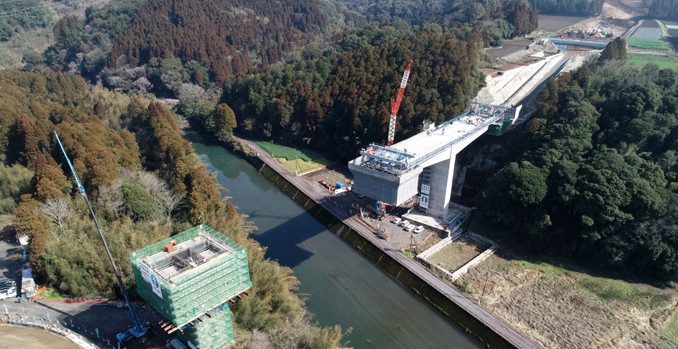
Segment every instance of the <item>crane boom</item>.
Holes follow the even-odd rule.
[[[109,248],[103,232],[91,205],[87,197],[86,191],[79,178],[64,148],[56,131],[54,131],[56,139],[64,155],[77,184],[79,192],[86,202],[99,234],[103,242],[106,251],[113,268],[120,288],[126,302],[132,318],[133,326],[126,332],[117,335],[118,340],[121,341],[130,337],[130,336],[139,337],[147,333],[150,329],[149,325],[140,322],[134,310],[130,301],[125,287],[119,271]]]
[[[396,118],[409,77],[411,69],[412,60],[410,59],[406,68],[403,75],[398,92],[396,99],[391,98],[391,113],[389,123],[389,128],[388,132],[387,145],[389,146],[393,145],[394,141],[395,132],[396,124]]]

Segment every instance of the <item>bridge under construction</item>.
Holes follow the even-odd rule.
[[[446,219],[451,198],[456,155],[483,134],[502,135],[519,117],[522,105],[513,106],[530,94],[549,78],[557,74],[570,62],[571,55],[557,54],[532,64],[509,70],[494,78],[487,77],[485,88],[481,90],[467,112],[438,126],[432,125],[417,135],[389,146],[371,144],[360,152],[360,156],[349,162],[348,166],[354,181],[353,191],[389,205],[399,206],[413,198],[419,202],[419,207],[431,216]]]

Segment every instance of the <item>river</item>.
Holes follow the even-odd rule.
[[[342,338],[342,344],[357,348],[478,348],[482,346],[422,299],[383,272],[352,247],[330,232],[319,222],[259,174],[249,163],[220,146],[205,143],[196,132],[188,132],[185,137],[192,142],[195,150],[210,171],[218,173],[217,181],[228,190],[225,195],[237,206],[239,212],[248,215],[258,228],[252,237],[268,248],[266,256],[292,268],[296,276],[301,282],[299,293],[307,297],[306,308],[321,326],[340,325],[344,331],[350,327],[353,331]]]

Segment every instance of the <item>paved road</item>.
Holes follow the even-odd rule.
[[[245,143],[257,153],[260,159],[295,186],[311,199],[322,206],[345,224],[368,240],[441,293],[514,346],[518,348],[540,348],[538,345],[518,332],[506,323],[467,298],[445,282],[439,279],[418,263],[392,248],[389,243],[377,238],[370,229],[349,215],[344,203],[340,204],[325,189],[303,177],[298,177],[288,172],[274,159],[262,149],[252,142],[245,140]]]
[[[45,301],[35,302],[23,301],[18,304],[15,297],[10,299],[0,300],[0,317],[9,315],[15,318],[23,317],[28,320],[41,320],[45,323],[48,318],[54,323],[58,320],[60,325],[65,323],[65,327],[88,338],[100,346],[106,347],[107,339],[114,344],[116,334],[125,330],[131,326],[130,314],[127,308],[116,308],[104,304],[84,303],[69,303],[53,301]],[[166,337],[163,331],[156,330],[148,343],[131,343],[126,346],[129,348],[164,348]],[[140,307],[136,306],[136,311],[141,321],[148,321],[155,325],[163,318],[149,306]],[[99,340],[96,334],[97,328],[99,332]]]
[[[131,323],[129,311],[125,308],[111,307],[107,305],[83,302],[84,303],[69,303],[52,301],[36,302],[23,301],[17,304],[17,298],[11,298],[0,301],[0,317],[9,315],[14,318],[23,317],[28,320],[33,319],[47,321],[48,317],[53,322],[58,320],[60,324],[67,324],[67,328],[90,339],[99,345],[107,344],[106,338],[114,343],[116,334],[127,329]],[[13,235],[5,232],[0,235],[0,278],[7,277],[20,282],[20,277],[21,261],[11,259],[7,257],[23,252]],[[150,342],[143,343],[131,343],[127,348],[163,348],[167,336],[161,331],[156,331],[156,336],[152,337]],[[136,307],[139,317],[143,321],[149,321],[155,325],[162,319],[160,315],[149,307]],[[96,337],[97,327],[99,331],[99,341]]]

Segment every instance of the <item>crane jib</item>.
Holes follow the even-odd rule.
[[[407,84],[409,76],[410,71],[405,71],[405,72],[401,81],[400,88],[405,88]]]

